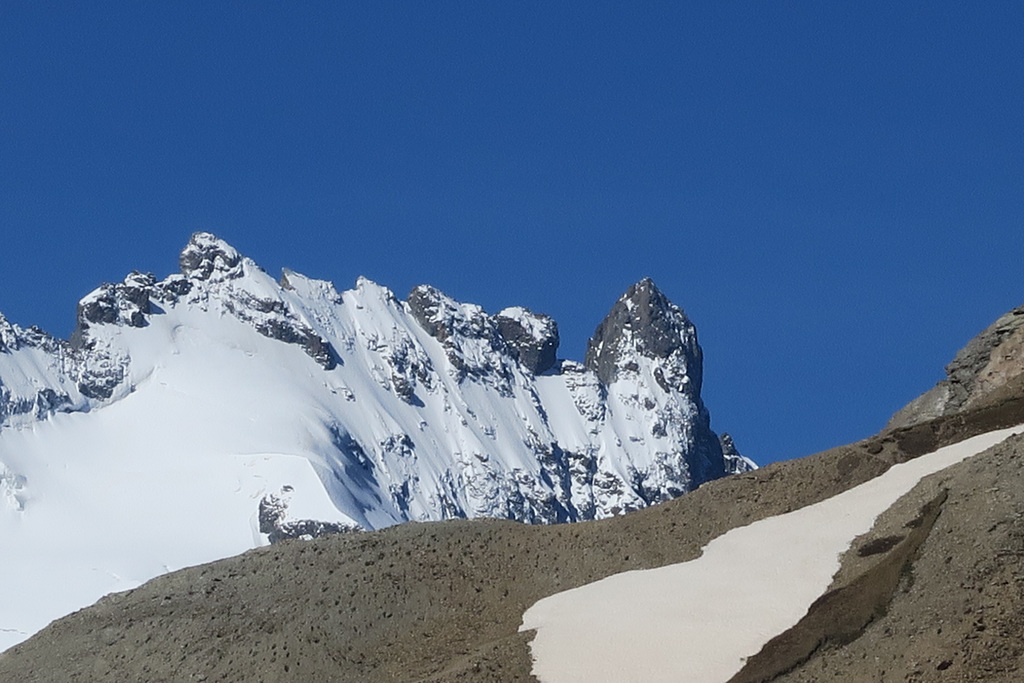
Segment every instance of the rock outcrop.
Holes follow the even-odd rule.
[[[886,428],[892,429],[914,425],[942,416],[954,414],[977,405],[995,392],[1024,374],[1024,306],[1013,309],[999,318],[958,352],[952,362],[945,368],[946,378],[903,408],[892,417]]]
[[[598,378],[606,385],[613,383],[623,372],[636,372],[637,357],[659,361],[670,360],[671,375],[659,373],[659,383],[665,391],[676,390],[693,397],[699,396],[702,382],[703,353],[697,341],[695,327],[682,310],[667,299],[650,278],[645,278],[628,289],[598,327],[588,345],[585,362],[586,368],[597,373]]]
[[[509,345],[518,361],[529,371],[534,374],[540,374],[552,368],[556,362],[556,354],[559,344],[557,323],[549,316],[534,313],[526,308],[514,307],[504,309],[494,316],[499,332]]]
[[[595,374],[603,387],[622,403],[635,406],[648,424],[650,437],[668,437],[669,443],[680,444],[658,458],[658,468],[664,476],[658,476],[657,495],[648,489],[649,502],[674,498],[671,481],[687,477],[694,481],[706,481],[726,475],[721,443],[710,427],[710,416],[701,399],[703,375],[703,352],[697,340],[695,327],[683,311],[666,297],[648,277],[628,289],[597,328],[588,345],[584,367]],[[733,461],[742,472],[748,469],[739,461]],[[681,470],[674,474],[668,474],[673,469]]]

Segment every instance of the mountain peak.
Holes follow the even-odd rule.
[[[230,279],[240,277],[242,273],[241,263],[243,258],[231,245],[208,232],[195,232],[178,258],[182,273],[188,277],[205,280],[212,279]]]
[[[7,352],[10,348],[17,349],[18,344],[16,331],[13,325],[9,323],[4,315],[0,312],[0,353]]]
[[[681,495],[714,478],[751,467],[730,449],[728,461],[699,395],[700,353],[692,323],[650,280],[639,281],[616,303],[595,336],[588,361],[597,372],[570,361],[557,363],[558,331],[554,319],[515,305],[489,315],[480,305],[459,302],[432,286],[417,286],[403,303],[388,289],[362,277],[346,292],[286,269],[280,283],[213,234],[195,233],[180,254],[181,272],[162,278],[133,271],[120,282],[102,285],[81,299],[77,329],[69,343],[0,320],[0,529],[6,556],[26,558],[23,564],[0,563],[0,585],[33,597],[17,615],[1,609],[0,646],[44,626],[72,601],[39,608],[56,585],[82,585],[81,576],[108,575],[111,581],[73,593],[80,606],[124,585],[118,577],[124,566],[141,567],[131,580],[144,580],[158,567],[191,565],[289,536],[310,536],[357,526],[368,530],[406,521],[488,516],[538,524],[612,517]],[[71,549],[80,562],[55,563],[33,551],[38,540]],[[20,523],[25,515],[45,520],[40,527]],[[196,528],[216,539],[196,544]],[[292,495],[288,516],[279,505]],[[47,582],[32,576],[53,569]]]
[[[608,385],[615,381],[623,370],[634,370],[636,355],[661,360],[676,357],[687,380],[673,387],[699,397],[702,379],[702,351],[697,341],[695,327],[683,311],[666,297],[650,278],[644,278],[632,286],[622,295],[596,330],[588,345],[585,363],[586,367],[596,372],[602,383]]]

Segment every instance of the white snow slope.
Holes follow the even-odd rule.
[[[989,448],[1024,429],[1023,425],[974,437],[894,467],[881,476],[820,503],[732,530],[710,542],[696,560],[651,570],[627,572],[540,600],[525,613],[521,630],[538,630],[531,646],[535,675],[543,683],[726,682],[741,669],[745,658],[757,653],[769,640],[796,624],[828,587],[839,566],[840,556],[857,536],[870,530],[876,517],[924,477]]]
[[[182,273],[160,280],[136,273],[92,293],[79,305],[79,325],[71,344],[0,321],[0,651],[30,636],[51,620],[167,571],[236,554],[268,541],[258,512],[268,493],[288,503],[286,520],[308,519],[378,528],[408,520],[434,520],[463,516],[495,516],[542,523],[605,517],[679,495],[705,480],[750,465],[724,461],[685,358],[675,351],[663,359],[622,344],[616,380],[605,385],[591,370],[567,361],[541,370],[558,339],[552,320],[516,307],[493,317],[426,287],[416,288],[417,309],[367,279],[341,294],[330,283],[287,272],[279,283],[215,236],[195,234],[181,257]],[[696,347],[692,327],[678,307],[663,307],[677,339]]]

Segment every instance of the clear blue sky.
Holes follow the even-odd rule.
[[[561,325],[563,357],[582,359],[587,339],[621,291],[648,275],[695,320],[706,358],[705,395],[716,430],[733,432],[741,451],[761,462],[794,457],[870,435],[901,405],[936,382],[956,350],[997,316],[1024,301],[1024,2],[879,2],[456,3],[446,2],[51,2],[5,0],[0,9],[0,309],[13,321],[68,335],[77,300],[103,281],[118,281],[133,268],[167,276],[191,231],[212,230],[275,274],[283,265],[349,288],[361,273],[404,294],[423,281],[493,311],[516,304],[553,315]]]

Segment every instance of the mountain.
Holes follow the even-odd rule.
[[[1024,396],[1009,371],[1006,382],[963,409],[888,430],[863,441],[707,483],[688,495],[611,518],[568,525],[529,525],[482,519],[399,525],[370,533],[329,535],[306,542],[290,540],[221,561],[174,572],[55,622],[35,637],[0,655],[0,680],[323,681],[532,681],[531,632],[520,632],[524,614],[541,599],[614,576],[654,576],[643,571],[695,560],[709,543],[733,530],[799,516],[814,506],[830,502],[842,512],[839,495],[875,481],[904,464],[914,465],[951,445],[958,449],[980,434],[982,445],[997,444],[923,479],[876,518],[869,531],[849,541],[830,584],[800,619],[750,656],[732,681],[1018,681],[1024,661],[1024,595],[1021,591],[1020,558],[1024,552],[1024,437],[993,433],[1024,424]],[[831,533],[821,522],[802,526],[802,537],[765,536],[764,546],[782,551],[801,543],[801,553],[817,543],[816,530]],[[767,590],[757,611],[736,614],[738,632],[765,611],[777,611],[776,596]],[[724,586],[706,597],[727,606],[730,589]],[[754,560],[747,571],[777,576]],[[664,619],[664,605],[652,608],[652,620]],[[706,656],[716,655],[716,643],[709,642]],[[744,560],[727,554],[727,563]]]
[[[726,435],[718,439],[701,398],[702,354],[692,322],[648,279],[628,289],[598,328],[582,363],[558,359],[558,327],[551,318],[517,306],[489,315],[477,305],[459,303],[431,286],[416,287],[403,302],[386,288],[362,278],[350,292],[288,270],[276,281],[221,239],[198,232],[180,254],[180,272],[162,280],[137,272],[88,294],[78,305],[77,326],[68,342],[0,320],[0,533],[8,560],[1,564],[0,647],[24,638],[48,622],[113,590],[127,589],[160,574],[292,537],[377,529],[408,521],[493,517],[532,523],[572,522],[611,517],[677,497],[716,477],[752,469]]]

